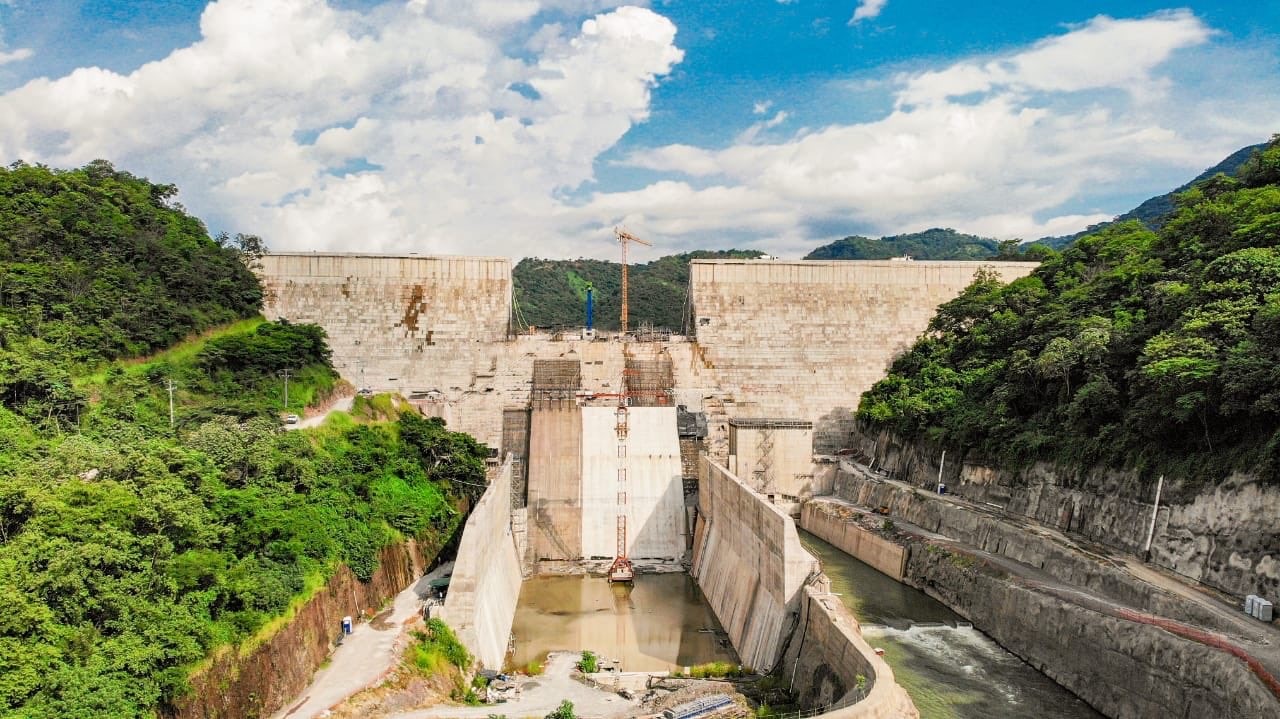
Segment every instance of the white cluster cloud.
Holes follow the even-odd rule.
[[[23,159],[70,167],[98,158],[183,188],[182,201],[216,227],[261,234],[272,248],[556,256],[611,255],[606,229],[619,222],[660,241],[659,253],[694,247],[752,244],[777,254],[800,254],[818,242],[848,231],[895,233],[940,225],[1002,237],[1072,232],[1109,214],[1061,209],[1080,196],[1118,190],[1134,167],[1159,166],[1192,173],[1246,142],[1265,138],[1280,111],[1275,94],[1253,93],[1249,112],[1231,112],[1227,96],[1201,97],[1195,111],[1173,112],[1187,93],[1165,70],[1177,53],[1211,46],[1214,33],[1188,11],[1123,21],[1100,17],[1017,51],[884,78],[896,101],[882,118],[794,130],[785,97],[759,102],[743,112],[746,128],[716,149],[674,144],[634,152],[619,162],[627,172],[658,171],[661,178],[624,191],[593,188],[595,163],[650,111],[652,88],[682,60],[673,23],[651,10],[600,0],[406,0],[359,12],[336,9],[326,0],[217,0],[204,10],[200,41],[127,74],[85,67],[57,79],[40,79],[0,96],[0,161]],[[885,3],[867,0],[858,12],[877,13]]]
[[[341,249],[522,254],[546,249],[568,251],[560,193],[591,179],[594,159],[648,114],[651,86],[682,59],[672,22],[642,7],[622,7],[602,12],[570,29],[548,23],[528,32],[534,16],[554,9],[577,15],[605,9],[599,0],[418,0],[381,6],[368,13],[340,11],[324,0],[218,0],[204,10],[199,41],[126,75],[85,67],[59,79],[38,79],[0,97],[0,155],[71,167],[102,156],[125,168],[180,183],[185,203],[220,224],[261,233],[274,248]],[[513,41],[530,35],[530,46],[511,48]]]
[[[864,20],[873,19],[879,16],[883,9],[889,0],[860,0],[858,5],[848,24],[852,26]]]
[[[1249,97],[1249,88],[1240,88],[1240,98],[1219,98],[1188,112],[1170,81],[1157,73],[1175,52],[1207,44],[1214,33],[1189,12],[1173,12],[1130,21],[1100,17],[1022,50],[994,57],[963,61],[941,69],[894,76],[895,109],[878,120],[805,130],[781,140],[758,141],[762,123],[755,124],[732,145],[718,150],[676,144],[632,154],[625,162],[637,167],[687,177],[697,182],[664,182],[629,195],[636,207],[662,208],[643,215],[654,234],[679,234],[721,215],[727,230],[751,221],[752,234],[772,237],[771,251],[796,254],[813,245],[805,226],[843,224],[884,235],[942,225],[991,236],[1033,238],[1076,231],[1115,213],[1055,211],[1082,194],[1100,189],[1121,192],[1137,167],[1175,168],[1183,179],[1245,144],[1266,138],[1280,114],[1280,102],[1273,97],[1242,117],[1232,113],[1233,100]],[[598,202],[617,202],[601,195]]]

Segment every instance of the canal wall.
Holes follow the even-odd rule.
[[[511,529],[510,515],[513,458],[508,455],[467,520],[459,547],[445,604],[444,618],[462,643],[487,669],[500,670],[503,666],[522,582],[521,563]]]
[[[1152,538],[1150,562],[1239,597],[1254,594],[1280,600],[1280,522],[1280,488],[1246,474],[1236,473],[1223,480],[1208,481],[1199,477],[1165,476],[1161,504]],[[1155,477],[1102,467],[1068,468],[1041,462],[1023,469],[1005,470],[949,454],[942,470],[949,491],[977,502],[992,503],[1011,513],[1024,515],[1041,523],[1134,554],[1143,554],[1155,496]],[[921,442],[906,442],[889,432],[855,436],[856,446],[899,479],[931,490],[937,481],[939,459],[944,448]]]
[[[818,498],[813,510],[855,525],[901,545],[908,560],[901,580],[942,601],[1004,647],[1111,718],[1130,719],[1155,716],[1190,717],[1255,717],[1280,712],[1280,703],[1245,658],[1249,655],[1224,637],[1275,635],[1272,629],[1232,612],[1212,609],[1141,581],[1114,566],[1012,522],[959,505],[933,493],[872,477],[846,463],[835,482],[838,498]],[[884,517],[867,513],[850,504],[886,510],[899,524],[895,529],[883,530]]]
[[[1112,600],[1155,614],[1226,630],[1220,614],[1201,604],[1137,579],[1123,569],[1076,550],[1048,536],[1030,531],[1016,522],[996,515],[978,512],[928,491],[874,478],[854,464],[844,462],[834,483],[836,497],[862,507],[879,508],[924,530],[942,535],[968,546],[1044,571],[1058,581],[1097,593]],[[815,512],[839,514],[839,507],[821,499],[813,503]],[[869,521],[882,522],[882,517]]]
[[[891,669],[863,638],[858,622],[838,596],[830,593],[824,578],[804,588],[800,608],[800,622],[789,646],[781,671],[803,707],[839,706],[821,715],[830,719],[913,719],[919,714],[906,691],[896,683]]]
[[[800,592],[805,583],[820,574],[818,562],[803,548],[792,519],[746,486],[741,480],[703,455],[700,459],[699,476],[698,524],[695,533],[692,573],[744,664],[763,673],[776,667],[788,638],[792,635],[800,610]]]
[[[905,548],[839,516],[829,511],[830,504],[810,501],[802,506],[800,523],[801,527],[882,573],[898,581],[902,581],[906,565],[906,552]]]
[[[927,592],[967,619],[995,641],[1112,719],[1147,719],[1154,717],[1241,719],[1280,715],[1280,702],[1239,658],[1148,623],[1114,615],[1106,606],[1086,606],[1028,587],[971,554],[917,539],[910,540],[906,582]]]

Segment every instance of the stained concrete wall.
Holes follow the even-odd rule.
[[[898,581],[902,580],[906,564],[906,553],[905,548],[844,519],[833,511],[831,503],[810,501],[805,503],[801,510],[800,526],[804,529],[850,555]]]
[[[574,400],[548,400],[534,402],[531,414],[527,529],[532,559],[575,560],[582,557],[582,479],[581,470],[582,414]]]
[[[581,542],[583,556],[590,558],[614,558],[616,551],[619,481],[619,470],[626,470],[627,555],[634,560],[655,559],[678,561],[684,554],[687,543],[681,461],[675,407],[630,407],[627,412],[627,431],[625,439],[618,439],[616,407],[582,407]]]
[[[820,715],[831,719],[912,719],[920,716],[910,697],[896,681],[891,669],[863,638],[859,624],[838,596],[830,593],[823,582],[803,588],[799,627],[789,646],[783,666],[784,677],[788,677],[802,707],[812,709],[835,705],[840,707]],[[859,676],[865,681],[861,692],[858,688]]]
[[[277,253],[264,256],[259,274],[266,293],[263,312],[267,318],[319,324],[327,331],[335,368],[352,384],[412,397],[415,392],[433,391],[433,400],[420,402],[427,414],[444,417],[452,429],[468,432],[493,448],[501,444],[502,408],[528,402],[529,360],[513,352],[507,341],[512,292],[511,260],[503,258],[402,256],[358,254]]]
[[[803,548],[792,520],[724,468],[704,456],[700,464],[698,525],[694,542],[693,575],[745,664],[759,671],[770,671],[779,661],[785,643],[797,623],[801,587],[819,572],[818,561]]]
[[[714,373],[718,386],[732,398],[731,416],[777,416],[810,419],[815,422],[815,449],[825,453],[843,446],[853,428],[852,418],[861,393],[883,377],[893,358],[909,347],[923,331],[938,306],[960,294],[980,268],[989,267],[1007,281],[1030,274],[1036,263],[968,262],[697,260],[692,262],[690,291],[699,359]]]
[[[460,640],[485,668],[498,670],[503,666],[522,581],[520,563],[510,524],[510,498],[513,462],[509,455],[474,508],[464,527],[445,604],[445,618]]]

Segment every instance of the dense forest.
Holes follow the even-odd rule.
[[[336,384],[323,331],[315,326],[265,322],[257,315],[262,290],[248,268],[263,249],[256,237],[215,238],[171,200],[175,191],[98,163],[67,172],[20,165],[0,171],[0,599],[0,717],[31,719],[149,717],[188,688],[187,676],[219,647],[260,641],[343,562],[363,579],[373,575],[379,548],[404,536],[453,533],[461,518],[458,508],[483,488],[485,449],[469,437],[412,414],[386,416],[377,399],[359,398],[351,415],[337,414],[316,430],[282,432],[280,416],[332,391]],[[288,406],[283,401],[284,370],[291,372]]]
[[[953,229],[933,228],[922,232],[905,234],[874,239],[861,236],[850,236],[817,248],[803,258],[807,260],[877,260],[908,256],[921,260],[980,260],[984,259],[1015,260],[1026,259],[1017,240],[1003,241],[960,233]]]
[[[586,288],[589,283],[594,286],[595,316],[596,328],[616,331],[619,326],[621,278],[621,264],[613,262],[587,259],[569,260],[550,260],[527,258],[520,261],[513,270],[516,302],[524,325],[543,328],[580,327],[585,323]],[[629,324],[633,329],[647,322],[658,328],[680,331],[684,320],[689,278],[689,261],[694,259],[749,258],[762,256],[761,252],[730,250],[726,251],[702,251],[666,256],[648,263],[632,265],[629,271]]]
[[[1167,193],[1147,199],[1131,210],[1117,216],[1112,220],[1094,225],[1080,232],[1065,236],[1041,238],[1035,242],[1059,249],[1064,248],[1082,237],[1099,232],[1112,225],[1136,219],[1149,229],[1158,230],[1175,211],[1177,197],[1197,184],[1218,174],[1235,175],[1244,163],[1256,152],[1265,148],[1265,143],[1245,147],[1234,152],[1187,183]]]
[[[1175,212],[1156,232],[1133,220],[1081,238],[1027,277],[1005,285],[984,274],[957,299],[942,306],[919,341],[893,364],[890,374],[863,396],[857,416],[873,428],[891,429],[906,437],[924,437],[1014,466],[1043,458],[1084,466],[1096,464],[1177,471],[1184,477],[1211,481],[1234,469],[1253,470],[1273,480],[1280,478],[1280,136],[1241,165],[1237,176],[1216,175],[1177,196]]]

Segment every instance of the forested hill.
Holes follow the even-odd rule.
[[[953,229],[934,228],[921,232],[891,236],[875,239],[859,236],[850,236],[817,248],[803,258],[807,260],[875,260],[906,256],[922,260],[975,260],[993,258],[1002,253],[1002,245],[998,240],[961,233]],[[1003,248],[1006,254],[1017,254],[1016,244],[1007,243]]]
[[[1265,143],[1242,148],[1233,153],[1214,166],[1207,169],[1191,181],[1168,193],[1147,199],[1135,208],[1118,216],[1113,220],[1095,225],[1075,234],[1063,236],[1042,238],[1036,243],[1045,244],[1058,250],[1086,235],[1096,233],[1113,224],[1135,220],[1154,230],[1160,228],[1175,209],[1175,198],[1193,186],[1217,174],[1235,175],[1240,168],[1254,153],[1266,147]]]
[[[549,328],[582,326],[585,321],[586,285],[594,284],[595,322],[598,329],[615,330],[619,328],[621,263],[597,260],[548,260],[527,257],[517,264],[513,272],[516,300],[524,323],[531,326]],[[629,271],[629,323],[633,329],[649,321],[654,327],[681,331],[689,277],[689,261],[693,259],[749,258],[763,256],[761,252],[728,250],[724,251],[702,251],[666,256],[648,263],[632,265]]]
[[[1026,277],[1003,286],[989,277],[976,282],[955,300],[942,306],[921,338],[862,399],[857,416],[874,428],[891,429],[908,438],[925,437],[1014,466],[1046,458],[1082,467],[1098,464],[1159,469],[1209,481],[1235,469],[1253,470],[1275,482],[1280,478],[1280,137],[1243,164],[1236,177],[1215,176],[1178,196],[1175,212],[1157,232],[1131,220],[1084,237]]]
[[[336,415],[316,431],[282,432],[280,417],[332,391],[336,383],[323,330],[315,326],[265,322],[257,313],[262,289],[246,266],[262,248],[255,237],[210,238],[203,225],[170,202],[175,188],[151,183],[98,162],[71,172],[23,166],[0,170],[0,603],[0,718],[75,719],[151,717],[188,690],[188,675],[218,649],[264,641],[293,604],[316,592],[342,563],[364,580],[376,571],[379,548],[412,535],[438,546],[460,523],[458,508],[484,484],[484,449],[468,436],[448,432],[440,421],[395,412],[387,397],[358,398],[351,415]],[[278,374],[291,370],[287,405]]]

